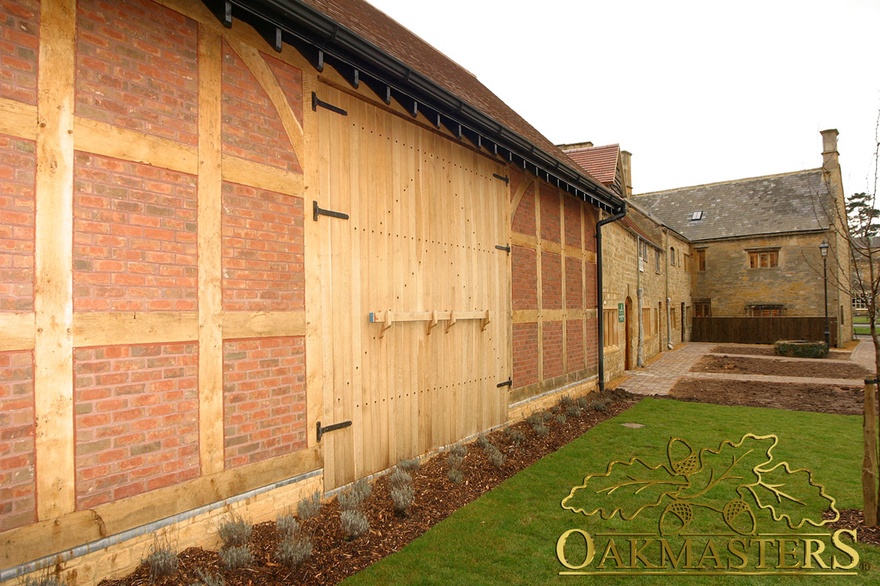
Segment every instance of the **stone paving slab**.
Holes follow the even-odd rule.
[[[738,380],[748,380],[772,383],[813,383],[840,386],[859,386],[863,382],[859,379],[821,379],[805,377],[791,377],[713,373],[694,373],[690,370],[704,355],[711,354],[711,350],[722,344],[714,343],[688,343],[665,353],[642,369],[626,371],[623,377],[614,381],[616,386],[635,394],[646,395],[667,395],[682,377],[695,378]],[[864,366],[870,371],[874,371],[874,350],[871,340],[862,340],[852,352],[850,360]]]

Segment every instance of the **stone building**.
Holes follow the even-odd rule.
[[[691,290],[695,316],[700,317],[819,317],[824,315],[825,279],[820,244],[827,242],[828,313],[835,323],[838,344],[851,340],[852,306],[848,295],[834,284],[849,282],[849,261],[842,221],[844,199],[837,148],[837,130],[822,131],[823,143],[823,164],[822,168],[675,189],[637,195],[633,200],[688,240],[691,263]]]
[[[603,261],[602,265],[604,334],[604,379],[610,380],[630,369],[643,366],[654,356],[683,342],[689,341],[691,306],[689,271],[690,247],[686,238],[648,213],[632,195],[631,154],[615,144],[595,147],[591,142],[559,145],[568,156],[627,202],[627,216],[603,227]]]

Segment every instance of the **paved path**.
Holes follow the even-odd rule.
[[[714,373],[691,373],[691,368],[704,356],[711,353],[712,348],[722,345],[717,343],[688,343],[665,353],[642,369],[626,371],[624,376],[614,381],[615,385],[635,394],[648,395],[666,395],[682,377],[711,379],[748,380],[771,383],[802,383],[808,380],[801,377],[791,377]],[[873,345],[870,340],[862,340],[852,353],[850,360],[865,366],[869,371],[873,371],[874,355]],[[823,379],[811,378],[810,383],[850,386],[861,384],[859,379]]]

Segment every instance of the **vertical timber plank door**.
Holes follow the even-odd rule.
[[[508,185],[492,175],[506,175],[504,165],[450,138],[332,87],[319,84],[317,97],[345,111],[345,115],[318,107],[320,158],[318,205],[323,208],[350,214],[348,221],[320,216],[318,221],[325,249],[321,250],[324,371],[322,426],[351,421],[351,425],[323,435],[325,490],[329,490],[506,422],[509,389],[496,386],[510,377],[509,302],[509,266],[507,254],[494,246],[508,243]]]

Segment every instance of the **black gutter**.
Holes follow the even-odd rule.
[[[603,283],[602,271],[603,267],[602,256],[602,226],[622,219],[626,214],[626,205],[623,201],[623,208],[616,214],[597,222],[596,227],[597,255],[597,296],[598,350],[598,383],[599,393],[604,392],[605,388],[604,347],[604,312]]]
[[[574,196],[612,214],[626,208],[624,202],[602,185],[549,153],[538,148],[528,140],[461,100],[457,96],[319,11],[296,0],[230,0],[229,5],[235,6],[295,38],[314,46],[335,59],[364,73],[399,92],[439,112],[445,117],[462,124],[498,143],[513,156],[523,160],[524,166],[534,166],[536,175],[544,174],[567,184],[561,187]]]

